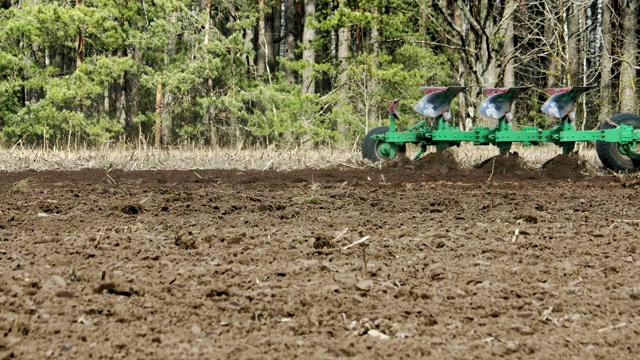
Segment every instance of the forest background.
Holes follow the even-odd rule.
[[[121,144],[140,147],[190,145],[234,148],[321,146],[349,148],[357,146],[369,129],[387,123],[389,101],[400,97],[401,127],[420,121],[411,106],[423,95],[420,86],[470,85],[453,103],[454,120],[463,128],[494,125],[477,114],[484,87],[533,86],[515,105],[516,125],[552,126],[554,121],[538,111],[547,96],[543,88],[588,85],[597,87],[583,96],[577,110],[578,128],[593,128],[617,112],[638,112],[638,78],[639,0],[183,0],[0,0],[0,142],[9,147],[21,142],[47,148],[77,148]]]

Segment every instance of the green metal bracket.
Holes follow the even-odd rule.
[[[389,132],[396,132],[396,122],[395,124],[396,115],[393,113],[390,114],[390,119]]]
[[[419,150],[414,157],[413,160],[414,161],[418,159],[424,154],[426,150],[426,146],[421,146]]]
[[[640,160],[640,152],[633,150],[635,147],[635,143],[634,145],[628,144],[622,145],[624,144],[620,144],[618,147],[619,151],[623,154],[628,156],[630,158],[636,160]]]
[[[497,132],[512,132],[512,127],[509,121],[503,116],[498,121]],[[496,145],[498,146],[500,155],[506,155],[509,151],[511,149],[512,143],[511,141],[496,141]]]
[[[635,146],[640,143],[640,129],[636,130],[630,126],[622,124],[615,128],[600,130],[576,130],[572,122],[564,121],[559,125],[551,129],[541,129],[534,127],[524,127],[520,130],[514,130],[509,122],[500,120],[497,126],[492,128],[484,127],[477,127],[469,131],[463,131],[450,125],[443,119],[436,119],[436,127],[426,126],[426,122],[422,121],[407,131],[390,131],[384,134],[375,135],[374,138],[390,144],[402,144],[413,143],[421,147],[415,158],[423,155],[426,150],[426,146],[436,146],[436,151],[441,152],[452,146],[457,146],[464,142],[471,142],[475,145],[493,145],[498,147],[501,154],[505,154],[511,149],[512,143],[518,142],[527,145],[534,145],[542,143],[552,143],[562,148],[564,155],[574,150],[576,142],[591,141],[611,142],[620,144],[620,152],[632,158],[640,160],[640,152],[634,151]],[[384,150],[390,155],[392,150]]]

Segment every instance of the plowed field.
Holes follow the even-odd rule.
[[[638,248],[640,201],[635,182],[609,176],[514,169],[494,163],[482,169],[439,168],[429,172],[416,165],[363,169],[298,170],[289,172],[217,170],[175,171],[108,171],[104,170],[0,172],[0,359],[118,359],[252,359],[275,358],[328,359],[431,358],[454,359],[485,358],[636,358],[640,352],[640,255]]]

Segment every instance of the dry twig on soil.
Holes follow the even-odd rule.
[[[612,330],[618,328],[623,327],[627,325],[627,324],[623,322],[615,325],[611,325],[604,328],[599,329],[598,332],[600,333]]]
[[[342,248],[342,250],[346,250],[354,246],[362,243],[369,239],[370,238],[369,234],[361,239],[350,244]]]
[[[489,183],[490,182],[492,177],[494,173],[495,165],[495,156],[492,161],[492,165],[491,172],[489,177],[486,181],[486,183]]]
[[[520,232],[518,231],[520,230],[516,228],[514,232],[514,234],[512,238],[512,241],[510,242],[514,243],[516,240]]]

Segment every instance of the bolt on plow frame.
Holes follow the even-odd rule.
[[[513,129],[511,108],[514,100],[531,87],[518,87],[487,89],[482,91],[489,97],[479,106],[479,112],[484,116],[498,121],[495,127],[475,127],[468,131],[462,130],[451,123],[450,104],[457,95],[469,88],[465,86],[451,86],[449,87],[421,87],[425,94],[413,108],[426,118],[404,131],[399,131],[396,126],[396,120],[400,118],[397,112],[398,98],[392,101],[389,108],[389,126],[377,127],[367,133],[361,145],[363,158],[374,162],[393,159],[406,153],[406,144],[411,143],[420,147],[413,160],[420,158],[426,151],[428,146],[435,146],[436,152],[440,153],[453,146],[458,146],[463,142],[470,142],[476,145],[493,145],[497,147],[500,155],[507,157],[513,143],[521,143],[525,145],[534,145],[544,143],[552,143],[561,148],[563,154],[572,155],[577,142],[595,141],[597,154],[605,168],[616,171],[640,171],[640,150],[636,148],[640,143],[640,115],[628,113],[617,114],[601,124],[597,130],[577,130],[574,125],[576,100],[593,86],[544,89],[550,95],[541,108],[542,112],[560,120],[558,125],[550,129],[541,129],[537,127],[525,126],[518,130]],[[433,125],[429,125],[427,118],[433,119]]]

